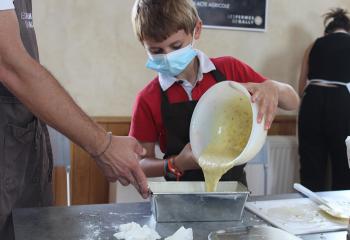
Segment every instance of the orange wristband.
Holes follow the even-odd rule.
[[[169,172],[170,172],[176,176],[176,179],[178,182],[183,174],[174,164],[174,158],[176,157],[169,157],[171,158],[167,159],[168,164],[168,168]]]

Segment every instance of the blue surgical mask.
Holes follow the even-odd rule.
[[[148,53],[149,58],[146,64],[147,68],[154,70],[160,73],[172,76],[176,76],[183,72],[198,53],[193,49],[193,42],[187,46],[183,48],[174,51],[167,54],[155,54],[155,55]]]

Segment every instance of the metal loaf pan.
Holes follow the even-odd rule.
[[[151,204],[152,212],[157,222],[176,222],[199,221],[236,221],[241,219],[245,203],[249,194],[248,190],[245,186],[238,182],[219,182],[216,192],[205,192],[205,186],[204,182],[149,182],[149,186],[152,193],[151,198]]]

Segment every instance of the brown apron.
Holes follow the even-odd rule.
[[[52,155],[49,137],[46,125],[39,120],[0,83],[0,240],[14,239],[12,219],[11,213],[14,208],[33,207],[38,207],[51,205],[52,201],[52,190],[51,186],[52,172]],[[39,61],[34,29],[32,21],[32,9],[31,0],[15,0],[14,2],[22,39],[24,45],[29,54],[35,59]]]

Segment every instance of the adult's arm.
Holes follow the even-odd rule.
[[[61,132],[84,149],[93,156],[99,155],[109,144],[109,146],[104,154],[95,159],[109,180],[115,181],[119,179],[124,185],[131,183],[146,197],[147,195],[147,180],[139,165],[139,155],[143,154],[143,149],[134,138],[113,136],[110,146],[108,137],[105,130],[88,117],[74,101],[58,82],[46,69],[29,56],[21,41],[17,18],[14,10],[0,11],[0,81],[10,91],[37,116],[44,121]]]

